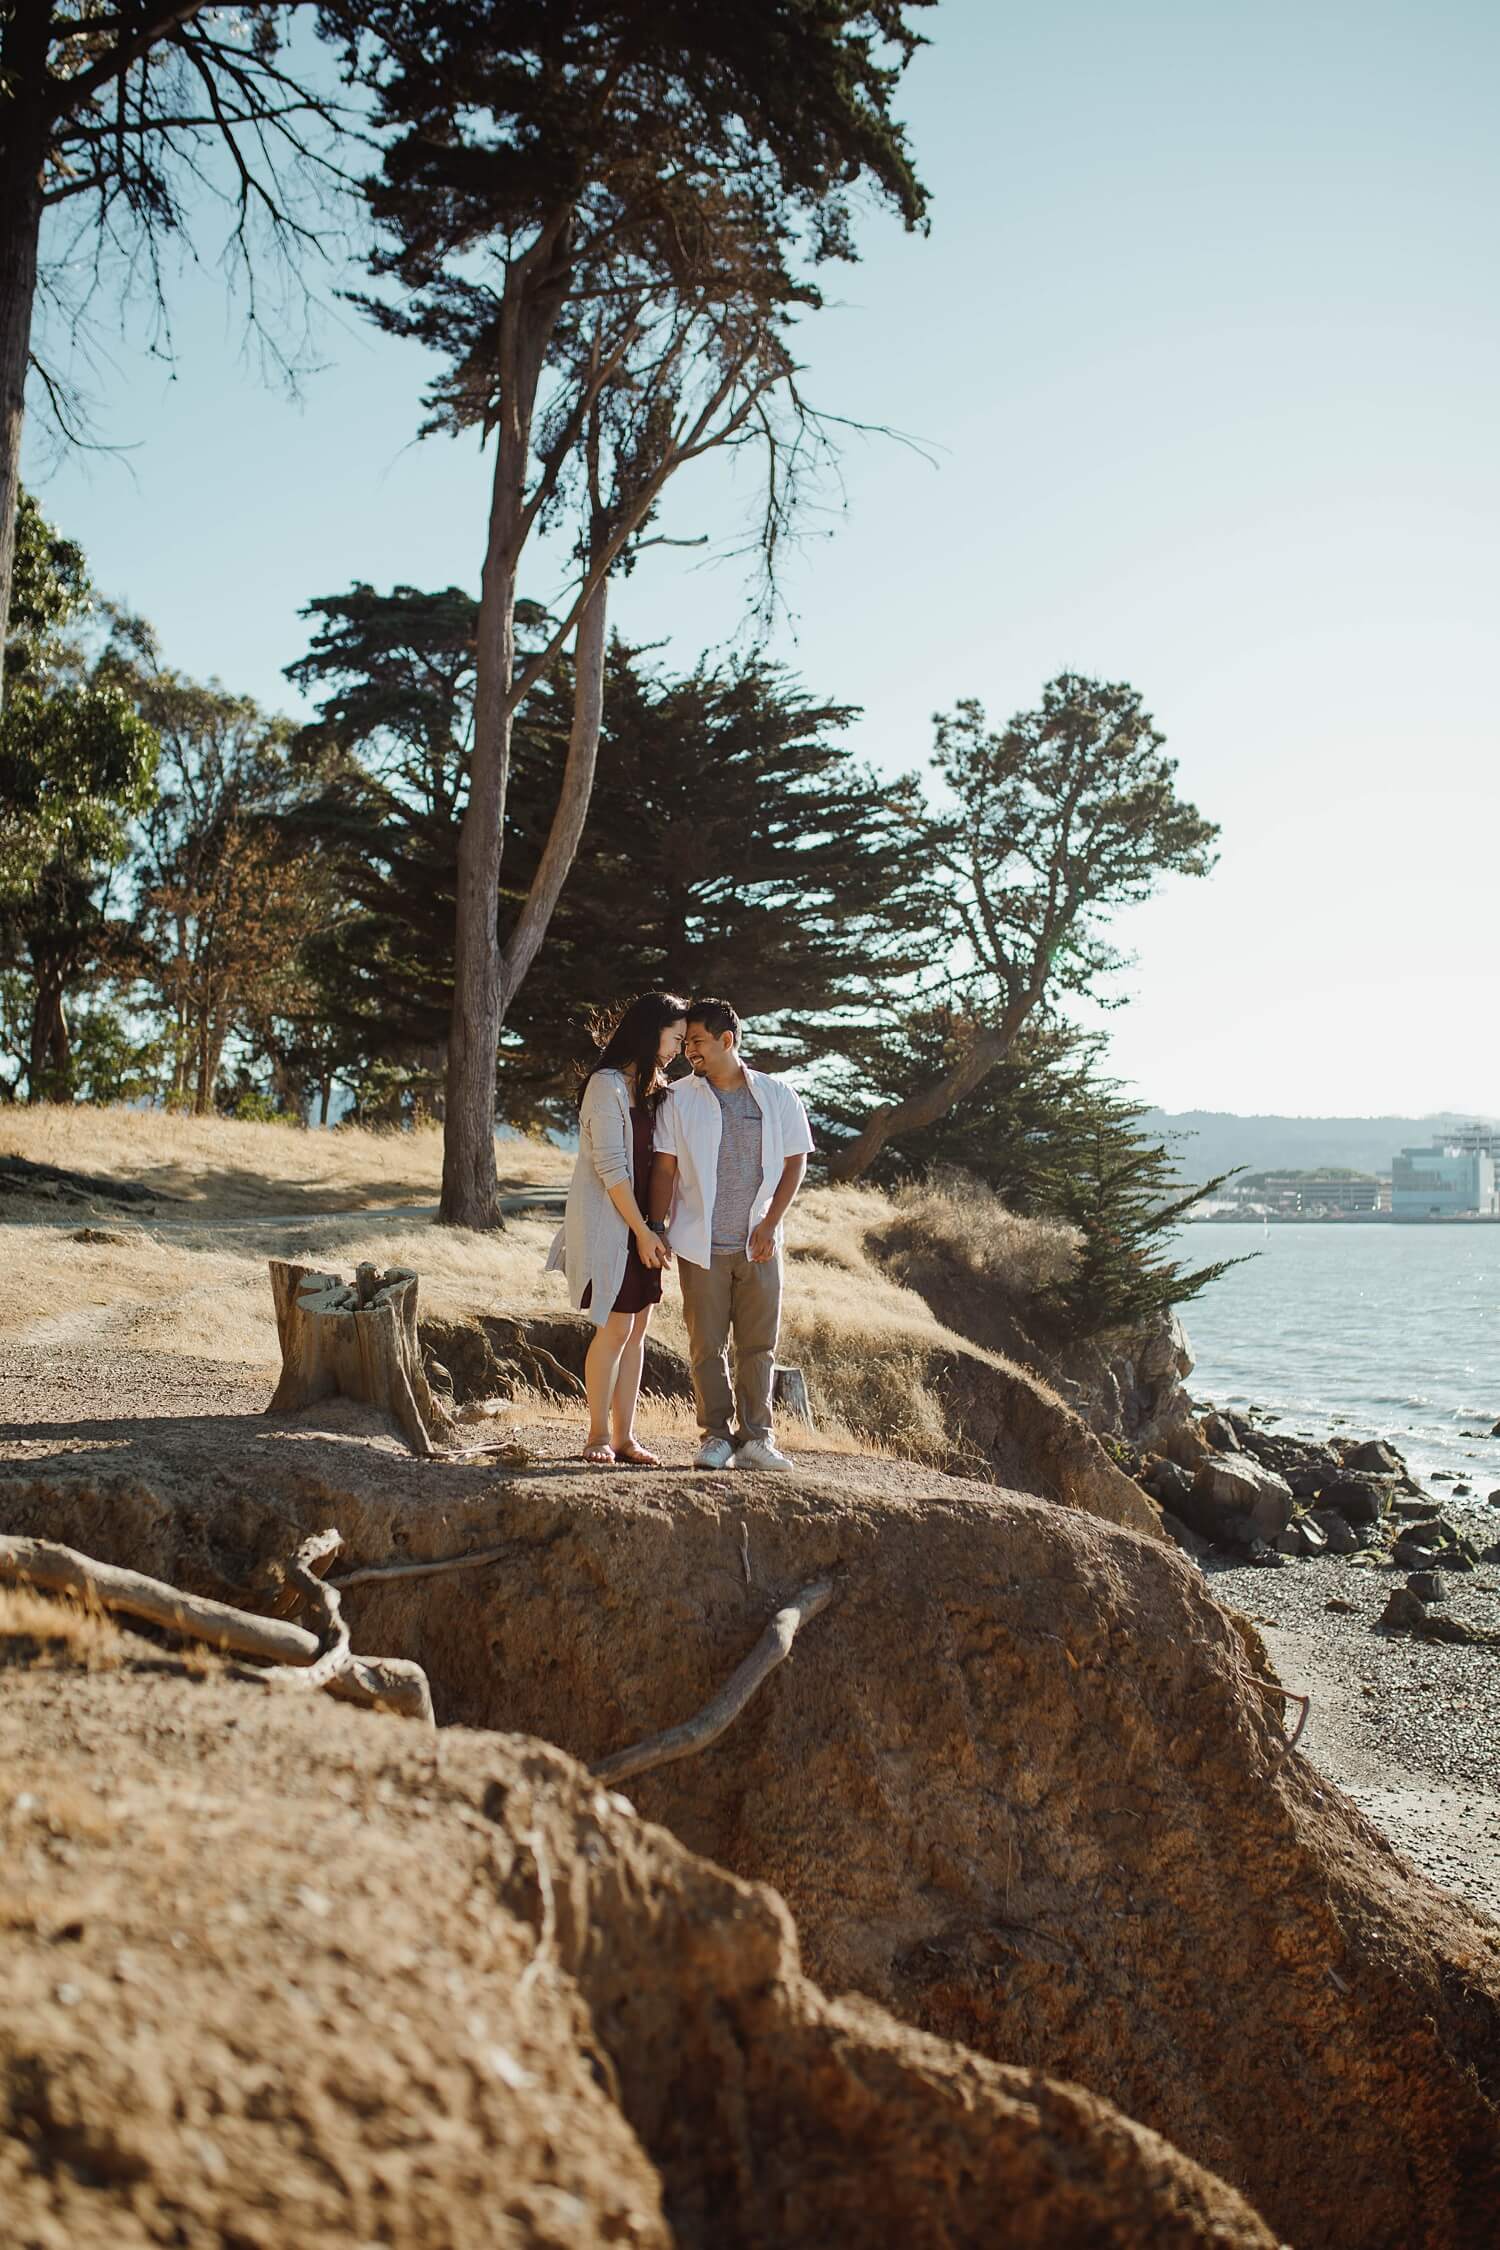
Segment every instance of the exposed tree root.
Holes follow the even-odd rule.
[[[834,1593],[833,1581],[824,1579],[804,1588],[775,1614],[749,1656],[736,1669],[724,1686],[693,1718],[593,1764],[592,1773],[601,1780],[617,1781],[698,1753],[710,1746],[736,1719],[767,1675],[789,1655],[799,1627],[826,1607]]]
[[[287,1620],[259,1616],[206,1597],[188,1595],[143,1574],[99,1562],[64,1545],[23,1537],[0,1536],[0,1579],[25,1581],[49,1590],[71,1593],[109,1610],[133,1616],[218,1649],[298,1668],[298,1684],[322,1685],[342,1699],[434,1722],[429,1684],[421,1667],[402,1659],[361,1658],[340,1650],[340,1666],[324,1679],[311,1678],[336,1650],[321,1648],[317,1635]],[[312,1578],[336,1635],[343,1630],[335,1594]]]
[[[342,1545],[341,1535],[332,1527],[307,1539],[287,1567],[287,1580],[302,1596],[320,1622],[324,1647],[312,1664],[302,1667],[285,1667],[266,1676],[268,1686],[318,1689],[329,1687],[352,1663],[349,1628],[342,1618],[340,1593],[320,1577],[318,1566],[327,1567]]]
[[[501,1560],[512,1550],[507,1547],[497,1546],[448,1557],[430,1560],[381,1565],[362,1566],[341,1574],[331,1583],[340,1590],[375,1581],[424,1577],[483,1565]]]
[[[1267,1778],[1273,1778],[1297,1746],[1310,1716],[1311,1700],[1309,1694],[1286,1689],[1247,1670],[1242,1676],[1259,1691],[1278,1698],[1284,1703],[1298,1703],[1301,1708],[1294,1728],[1277,1757]]]

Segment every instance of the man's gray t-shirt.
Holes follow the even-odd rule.
[[[722,1125],[711,1228],[711,1255],[745,1255],[751,1214],[762,1180],[762,1120],[760,1108],[748,1084],[743,1081],[726,1089],[712,1088],[720,1107]]]

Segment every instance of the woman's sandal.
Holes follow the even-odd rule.
[[[625,1444],[615,1448],[614,1458],[620,1463],[631,1466],[656,1467],[661,1465],[659,1457],[633,1439],[629,1439]]]
[[[617,1456],[613,1447],[606,1442],[602,1442],[585,1446],[579,1458],[587,1464],[599,1466],[615,1466],[617,1461]]]

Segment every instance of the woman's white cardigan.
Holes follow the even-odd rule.
[[[585,1309],[596,1327],[605,1323],[624,1279],[631,1231],[610,1200],[608,1189],[626,1183],[633,1185],[633,1142],[628,1084],[622,1074],[610,1069],[594,1071],[587,1083],[579,1117],[579,1150],[569,1188],[564,1222],[552,1243],[545,1270],[564,1270],[573,1307]],[[581,1305],[588,1284],[593,1283],[589,1306]]]

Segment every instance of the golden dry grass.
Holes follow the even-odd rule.
[[[1080,1230],[1063,1221],[1017,1216],[995,1193],[971,1177],[949,1169],[898,1189],[892,1199],[893,1219],[885,1231],[897,1270],[921,1256],[943,1263],[955,1277],[965,1276],[1013,1302],[1024,1303],[1064,1284],[1075,1265],[1083,1240]]]
[[[101,1610],[70,1597],[47,1596],[26,1585],[0,1585],[0,1668],[9,1665],[49,1668],[113,1669],[124,1661],[125,1645],[117,1629]]]
[[[41,1104],[9,1109],[0,1116],[0,1153],[100,1176],[130,1180],[191,1202],[193,1217],[231,1217],[435,1202],[441,1179],[442,1139],[438,1126],[387,1132],[342,1127],[329,1131],[128,1108]],[[500,1144],[502,1186],[566,1183],[572,1159],[546,1141],[520,1139]]]
[[[433,1199],[440,1165],[440,1133],[304,1133],[292,1128],[130,1111],[45,1108],[8,1114],[2,1139],[35,1159],[114,1176],[154,1180],[189,1198],[189,1210],[139,1221],[111,1218],[102,1227],[111,1239],[82,1243],[65,1227],[12,1223],[5,1228],[11,1287],[0,1298],[0,1335],[23,1341],[192,1355],[269,1371],[279,1361],[265,1262],[273,1255],[348,1274],[361,1259],[418,1272],[424,1310],[437,1318],[562,1312],[568,1303],[562,1278],[541,1271],[555,1222],[523,1215],[492,1235],[437,1227],[426,1216],[381,1213],[406,1190]],[[868,1187],[815,1187],[800,1197],[788,1219],[782,1359],[804,1366],[821,1429],[835,1450],[847,1443],[941,1465],[954,1461],[954,1439],[923,1376],[933,1354],[966,1343],[899,1274],[936,1259],[957,1282],[1023,1300],[1064,1273],[1076,1239],[1066,1227],[1016,1218],[982,1189],[950,1182],[893,1196]],[[516,1185],[565,1181],[572,1159],[545,1143],[514,1143],[509,1177]],[[659,1340],[685,1355],[687,1341],[672,1281],[654,1325]]]
[[[777,1444],[793,1456],[898,1457],[896,1453],[849,1429],[836,1415],[824,1415],[814,1427],[798,1421],[778,1427]],[[640,1400],[634,1427],[645,1444],[671,1441],[697,1448],[699,1434],[694,1409],[689,1401],[646,1392]],[[505,1407],[506,1420],[522,1428],[531,1425],[566,1428],[582,1433],[584,1418],[580,1407],[522,1386]]]

